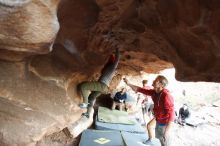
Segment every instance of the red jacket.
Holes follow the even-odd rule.
[[[146,101],[149,101],[149,99],[147,99],[152,97],[146,96],[144,100],[142,102],[143,105]],[[148,90],[153,88],[150,86],[146,86],[148,85],[141,87]]]
[[[160,92],[162,93],[157,94],[153,89],[147,89],[141,88],[139,87],[137,91],[147,95],[151,96],[154,103],[154,110],[153,108],[155,119],[156,117],[156,121],[161,124],[168,124],[166,123],[174,121],[175,116],[174,111],[174,102],[173,98],[167,89],[164,89]]]

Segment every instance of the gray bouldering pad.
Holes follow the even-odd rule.
[[[135,133],[125,132],[122,131],[121,133],[126,146],[148,146],[142,143],[148,139],[148,135],[145,133],[139,134]],[[153,139],[152,142],[151,146],[160,146],[160,143],[158,139]]]
[[[79,146],[125,146],[120,132],[118,131],[111,131],[95,130],[88,129],[84,131],[83,132],[80,141]]]
[[[129,118],[128,115],[128,113],[124,111],[112,110],[108,108],[103,107],[99,107],[98,112],[98,121],[103,122],[109,123],[122,124],[130,125],[135,124],[135,121],[134,120]]]
[[[135,124],[131,125],[120,124],[108,123],[101,122],[97,120],[97,119],[96,117],[95,126],[97,130],[112,130],[125,131],[135,133],[145,133],[145,129],[141,126],[141,124],[137,122],[138,121],[134,119]]]
[[[200,117],[194,116],[192,116],[188,119],[186,119],[186,125],[194,127],[196,127],[203,124],[207,123],[208,122]]]
[[[200,120],[193,120],[195,121],[191,120],[186,122],[186,125],[193,127],[197,127],[197,126],[207,123],[205,121],[198,119]]]

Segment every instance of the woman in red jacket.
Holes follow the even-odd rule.
[[[125,83],[129,86],[135,91],[140,92],[147,95],[151,96],[154,103],[154,107],[153,112],[154,110],[154,116],[156,120],[156,127],[155,131],[156,137],[157,138],[160,140],[162,146],[170,146],[171,144],[171,131],[174,120],[174,102],[173,98],[170,93],[165,87],[168,85],[168,81],[164,76],[160,75],[158,76],[157,76],[152,85],[153,87],[153,89],[145,89],[141,87],[136,86],[132,84],[128,83],[128,81],[126,78],[124,79]],[[150,141],[147,141],[143,143],[147,143]]]

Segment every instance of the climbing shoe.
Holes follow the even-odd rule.
[[[89,118],[89,114],[87,113],[82,113],[82,116],[84,116],[88,118]]]
[[[87,108],[88,106],[88,104],[86,103],[83,103],[79,104],[79,107],[82,108]]]
[[[148,145],[152,145],[153,144],[151,139],[149,139],[145,141],[144,140],[143,144]]]

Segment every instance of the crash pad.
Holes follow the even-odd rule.
[[[127,112],[123,111],[116,110],[112,110],[104,107],[99,107],[98,112],[98,121],[101,122],[111,123],[118,124],[122,124],[131,125],[135,124],[135,123],[134,119],[130,119]]]
[[[83,132],[80,141],[79,146],[125,146],[120,132],[118,131],[112,131],[96,130],[88,129],[84,131]]]
[[[134,122],[136,123],[131,125],[121,124],[110,123],[100,122],[97,117],[95,123],[95,128],[99,130],[110,130],[125,131],[135,133],[145,133],[145,129],[141,126],[141,124],[137,122],[137,119],[136,122],[134,118]]]
[[[145,133],[140,133],[142,134],[126,132],[122,131],[121,133],[126,146],[148,146],[142,143],[148,139],[148,135]],[[160,146],[160,143],[158,139],[153,139],[151,145],[149,146]]]

